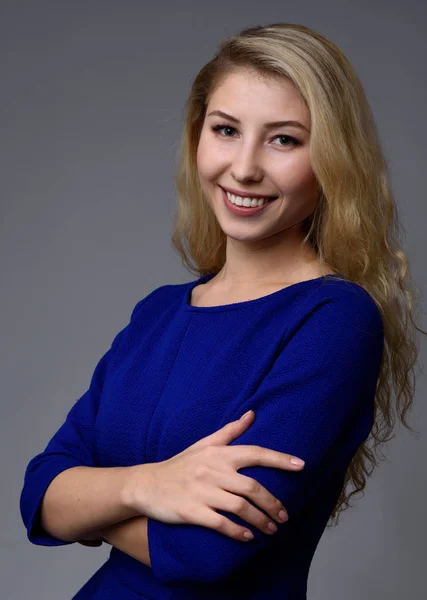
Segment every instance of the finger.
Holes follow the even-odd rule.
[[[282,503],[257,481],[249,477],[240,474],[216,471],[211,475],[211,482],[222,491],[226,492],[226,496],[221,496],[221,501],[217,493],[211,501],[205,502],[211,507],[228,511],[237,514],[247,522],[252,524],[265,533],[270,534],[269,524],[272,518],[280,523],[285,522],[288,518],[287,512]],[[285,513],[285,519],[282,519],[279,514],[282,509]],[[251,500],[256,506],[255,507],[245,499]]]
[[[88,540],[90,541],[82,541],[78,543],[82,543],[80,544],[90,547],[98,547],[102,545],[102,541]]]
[[[239,469],[245,466],[265,466],[278,468],[291,471],[299,470],[304,467],[305,461],[293,455],[256,445],[241,445],[237,446],[230,446],[224,447],[221,451],[231,453],[232,457],[231,461],[235,468]],[[294,460],[302,462],[302,464],[294,464]]]
[[[237,420],[228,423],[220,429],[196,442],[192,447],[193,448],[212,445],[227,445],[230,443],[240,435],[253,423],[255,416],[254,410],[250,410]]]
[[[102,541],[92,540],[81,540],[77,542],[79,543],[79,544],[90,547],[97,547],[101,546],[103,542]]]
[[[235,523],[226,517],[208,508],[202,508],[197,511],[197,514],[192,513],[191,522],[192,523],[213,529],[231,538],[241,541],[247,542],[254,537],[251,531]],[[246,532],[250,537],[246,539],[245,534]]]

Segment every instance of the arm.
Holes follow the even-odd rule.
[[[117,334],[110,348],[99,361],[92,376],[89,389],[73,406],[67,415],[65,421],[49,442],[44,451],[32,458],[27,467],[20,499],[21,516],[27,530],[27,537],[34,544],[52,546],[69,544],[113,523],[135,516],[135,512],[124,506],[121,492],[126,476],[126,467],[103,469],[99,467],[95,432],[96,420],[103,389],[108,383],[106,377],[110,361],[115,355],[131,324],[131,322]],[[157,288],[137,304],[132,313],[130,321],[132,322],[140,306],[161,288]]]
[[[148,518],[145,516],[137,516],[120,523],[111,526],[100,532],[100,537],[113,546],[148,566],[151,567],[151,563],[148,544],[147,525]]]
[[[147,525],[147,517],[143,515],[137,515],[130,518],[98,530],[78,541],[83,545],[92,546],[100,546],[104,541],[146,565],[151,567],[151,563],[148,546]],[[130,490],[129,486],[125,486],[123,494],[126,506],[131,506],[130,501]]]
[[[361,443],[367,438],[373,425],[375,392],[383,353],[383,327],[381,315],[374,302],[364,290],[352,287],[334,289],[333,295],[320,290],[307,301],[307,310],[302,310],[285,334],[281,351],[257,389],[227,420],[232,420],[250,408],[256,412],[255,423],[230,445],[258,445],[297,456],[306,461],[304,471],[297,472],[254,466],[244,467],[238,472],[259,482],[284,504],[289,515],[289,521],[278,525],[278,532],[273,536],[267,536],[232,512],[216,511],[252,531],[255,538],[246,544],[226,536],[213,529],[191,524],[171,524],[148,518],[147,532],[153,574],[168,586],[188,582],[218,583],[231,576],[271,545],[285,544],[295,519],[335,473],[345,471]]]
[[[77,466],[65,470],[55,477],[47,489],[40,508],[40,525],[50,536],[69,542],[75,542],[109,526],[131,518],[138,514],[125,502],[124,491],[126,486],[129,468],[125,467],[103,468],[97,468],[82,466]]]

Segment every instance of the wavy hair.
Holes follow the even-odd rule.
[[[407,258],[401,247],[401,224],[376,126],[363,88],[349,61],[336,45],[312,29],[296,24],[279,23],[247,28],[223,41],[214,57],[202,68],[194,79],[186,105],[186,113],[175,178],[178,195],[171,246],[179,253],[186,268],[199,276],[220,271],[226,260],[226,237],[202,192],[196,163],[197,149],[207,105],[213,92],[229,74],[241,69],[248,70],[268,79],[291,80],[310,110],[312,124],[310,146],[312,168],[319,185],[319,201],[312,215],[304,221],[305,242],[315,249],[319,262],[361,286],[371,295],[381,313],[384,326],[384,352],[376,390],[374,424],[368,437],[359,447],[346,473],[343,487],[328,524],[338,524],[339,513],[350,506],[350,497],[365,489],[367,478],[383,456],[381,445],[393,438],[397,418],[409,430],[414,431],[405,418],[413,403],[416,380],[414,370],[418,357],[416,330],[426,335],[414,322],[414,314],[421,300],[421,293],[412,280]],[[354,489],[348,492],[350,482]]]

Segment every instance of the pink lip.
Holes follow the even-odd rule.
[[[220,186],[221,187],[230,193],[241,197],[256,198],[258,199],[263,198],[269,198],[270,200],[274,196],[264,195],[248,192],[243,192],[235,189],[229,188],[227,188]]]
[[[230,202],[224,189],[220,188],[222,193],[224,202],[226,207],[232,212],[237,215],[242,216],[249,216],[259,212],[263,210],[273,202],[267,202],[262,205],[263,206],[251,208],[245,208],[237,206]]]

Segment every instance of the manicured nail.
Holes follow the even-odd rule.
[[[242,420],[248,417],[252,411],[253,410],[250,410],[248,411],[243,415],[239,418]]]
[[[291,463],[296,465],[301,466],[305,464],[305,461],[302,460],[298,458],[294,457],[290,459],[290,461]]]
[[[288,516],[284,510],[280,510],[278,517],[281,522],[284,522],[288,520]]]

